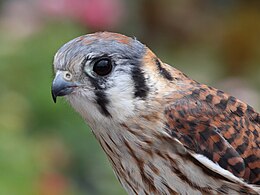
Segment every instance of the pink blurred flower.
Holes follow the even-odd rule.
[[[123,14],[125,14],[124,4],[122,0],[40,0],[42,9],[49,15],[67,17],[65,16],[71,17],[83,23],[83,24],[93,28],[105,28],[114,27],[118,25],[122,20]]]

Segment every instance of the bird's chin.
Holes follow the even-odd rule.
[[[100,111],[95,103],[88,98],[90,97],[75,95],[71,94],[67,96],[66,99],[69,103],[75,110],[75,111],[79,113],[84,120],[91,126],[93,126],[93,124],[96,124],[105,120],[105,118],[100,112]]]
[[[74,105],[79,104],[82,102],[80,101],[79,100],[80,97],[77,92],[74,91],[70,94],[63,97],[67,100],[65,101],[68,101],[74,108]]]
[[[87,105],[92,104],[94,103],[90,101],[90,96],[89,98],[86,94],[76,90],[74,91],[70,94],[66,96],[65,97],[65,98],[74,109],[80,113],[83,111],[81,110],[88,110],[86,106]]]

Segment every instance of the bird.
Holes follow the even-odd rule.
[[[128,194],[137,194],[141,195],[154,194],[260,194],[260,115],[252,107],[238,99],[220,90],[195,81],[176,68],[163,62],[145,45],[135,38],[112,32],[97,32],[80,36],[64,44],[55,54],[53,64],[54,76],[51,89],[53,99],[56,104],[57,96],[63,96],[68,102],[81,116],[90,127],[94,135],[105,152],[117,178]]]

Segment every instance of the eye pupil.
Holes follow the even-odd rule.
[[[96,62],[95,63],[93,67],[93,71],[98,75],[100,76],[104,76],[110,73],[112,69],[112,64],[110,60],[111,59],[101,59]]]

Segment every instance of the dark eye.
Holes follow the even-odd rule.
[[[102,76],[108,75],[111,72],[112,68],[112,63],[110,59],[100,59],[94,63],[93,70],[97,75]]]

